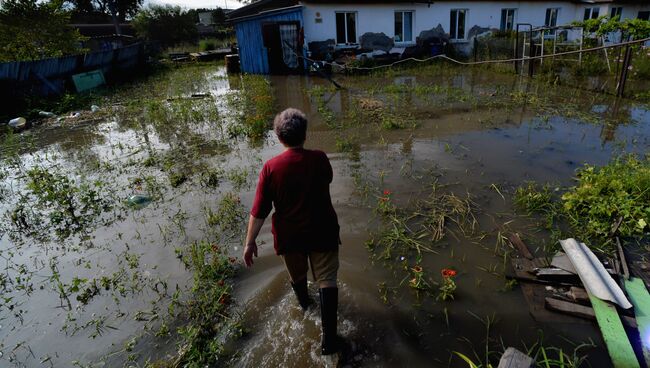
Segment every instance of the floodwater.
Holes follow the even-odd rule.
[[[647,106],[568,88],[541,86],[512,75],[496,75],[490,71],[440,68],[397,72],[392,75],[335,78],[347,89],[335,92],[325,80],[298,75],[269,78],[278,111],[289,106],[304,110],[311,120],[306,147],[326,151],[336,174],[330,190],[341,226],[339,331],[348,345],[338,365],[351,367],[436,366],[466,367],[455,351],[477,362],[498,361],[499,353],[510,345],[523,350],[540,341],[572,355],[579,344],[589,343],[574,355],[588,355],[592,367],[610,366],[595,324],[563,316],[532,316],[519,286],[507,287],[504,272],[509,264],[497,242],[499,231],[520,233],[541,256],[550,234],[538,230],[536,219],[517,213],[511,199],[517,186],[531,180],[561,188],[571,185],[575,170],[585,163],[599,165],[624,152],[646,153],[650,142],[650,111]],[[208,92],[212,97],[196,103],[216,113],[186,120],[131,119],[124,111],[124,103],[106,104],[104,114],[83,124],[70,121],[42,126],[24,133],[13,162],[3,146],[5,176],[1,193],[0,255],[7,266],[0,317],[1,366],[138,366],[176,354],[175,338],[158,335],[162,321],[176,328],[183,322],[164,318],[175,290],[187,290],[193,278],[177,257],[177,250],[198,239],[219,239],[229,245],[231,254],[240,256],[246,215],[253,197],[256,176],[264,161],[283,151],[271,132],[261,144],[242,139],[227,139],[222,126],[230,114],[227,97],[246,87],[238,77],[226,77],[222,67],[206,66],[193,71],[196,78],[182,78],[183,68],[167,72],[175,87],[162,94],[166,97]],[[227,365],[242,367],[276,367],[335,366],[335,362],[318,355],[320,321],[318,310],[302,313],[295,302],[280,259],[273,254],[269,220],[260,233],[261,251],[252,269],[241,268],[234,281],[234,309],[246,332],[227,344]],[[431,245],[436,253],[423,253],[419,261],[431,283],[439,281],[441,268],[457,269],[455,300],[436,301],[436,294],[416,293],[409,285],[409,269],[418,259],[412,251],[381,259],[365,243],[379,233],[383,224],[374,209],[384,190],[390,190],[393,203],[406,210],[429,195],[434,182],[445,192],[472,199],[477,224],[472,234],[450,229],[443,239]],[[97,190],[112,206],[87,224],[90,230],[56,239],[48,228],[38,234],[18,231],[11,215],[25,192],[26,172],[38,166],[80,182],[98,183]],[[321,101],[341,121],[360,108],[358,98],[370,98],[408,115],[414,125],[401,129],[381,129],[373,120],[336,129],[327,125],[313,90],[324,90]],[[241,199],[239,234],[225,240],[206,222],[206,212],[218,210],[220,198],[233,191]],[[70,285],[107,277],[115,287],[95,294],[87,301],[62,296],[60,285],[71,295],[80,295]],[[121,205],[130,195],[157,193],[152,203],[140,210]],[[220,167],[225,174],[217,187],[202,185],[201,173]],[[438,91],[386,93],[386,86],[443,86]],[[48,204],[27,202],[29,211],[49,215]],[[170,186],[169,172],[187,173],[185,180]],[[163,157],[165,169],[146,163],[151,156]],[[354,152],[341,149],[343,140],[355,142]],[[130,107],[154,110],[145,100]]]

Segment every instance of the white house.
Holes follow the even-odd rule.
[[[235,26],[240,50],[250,45],[253,49],[240,54],[243,71],[254,72],[247,64],[251,60],[262,63],[280,59],[280,52],[275,56],[263,54],[272,52],[269,37],[281,37],[277,45],[284,47],[288,44],[300,46],[312,43],[330,41],[336,49],[358,47],[362,36],[366,34],[383,34],[391,38],[395,47],[415,45],[422,32],[435,30],[444,32],[449,41],[462,49],[474,36],[488,29],[514,30],[517,24],[528,24],[534,27],[566,25],[574,21],[598,17],[602,15],[619,15],[621,19],[632,18],[648,19],[650,15],[650,0],[633,0],[513,1],[457,1],[448,0],[426,1],[333,1],[329,0],[279,1],[262,0],[231,12],[229,16]],[[286,23],[290,20],[283,19],[288,13],[298,29],[299,40],[284,40],[283,36],[293,37],[278,31],[272,34],[264,31],[262,27],[269,27],[269,23]]]

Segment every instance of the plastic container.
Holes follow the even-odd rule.
[[[15,129],[19,129],[25,127],[27,122],[25,118],[21,117],[17,117],[19,118],[15,118],[9,121],[8,125],[13,128]]]
[[[39,114],[39,116],[50,118],[57,117],[55,116],[57,115],[52,112],[44,111],[40,111]]]

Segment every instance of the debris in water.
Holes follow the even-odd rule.
[[[100,106],[94,105],[91,106],[91,111],[94,113],[99,111],[100,108],[98,107]]]
[[[49,118],[57,117],[55,116],[57,115],[52,112],[44,111],[40,111],[39,114],[39,116]]]
[[[21,129],[25,127],[26,127],[27,122],[25,118],[21,117],[19,117],[9,121],[8,125],[13,128],[16,129]]]
[[[133,195],[128,198],[127,202],[129,205],[138,209],[143,208],[149,204],[152,200],[151,196],[145,195]]]

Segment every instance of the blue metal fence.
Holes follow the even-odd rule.
[[[250,17],[235,21],[234,27],[237,38],[241,68],[243,72],[255,74],[269,74],[269,69],[268,54],[264,44],[262,32],[262,23],[267,22],[292,21],[298,21],[302,28],[303,20],[302,7],[293,7],[288,9],[270,12],[256,16]]]
[[[138,43],[113,50],[94,52],[78,55],[38,60],[0,63],[0,82],[6,82],[37,88],[30,88],[30,93],[39,93],[45,95],[56,92],[63,87],[65,80],[76,74],[92,70],[101,69],[106,75],[118,69],[123,71],[136,67],[143,56],[143,43]]]

